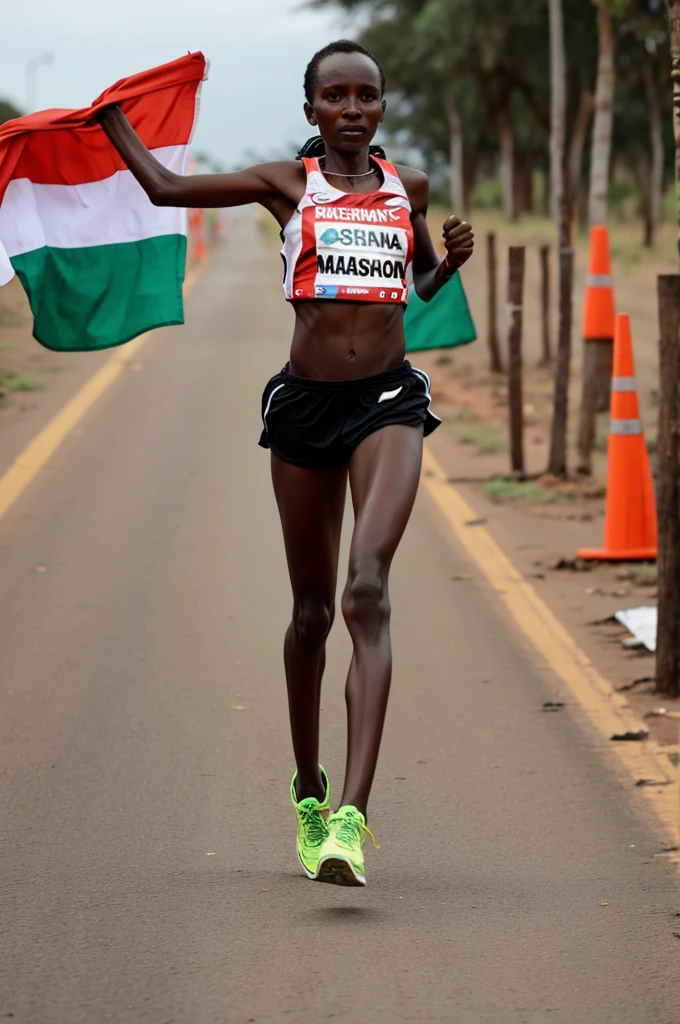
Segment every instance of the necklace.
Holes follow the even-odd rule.
[[[337,172],[330,172],[326,170],[324,165],[322,168],[324,174],[334,176],[340,176],[348,178],[361,178],[375,174],[377,170],[372,169],[367,172],[364,172],[360,174],[353,173]]]

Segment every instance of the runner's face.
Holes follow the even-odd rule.
[[[305,111],[310,124],[317,126],[327,146],[347,152],[358,152],[370,144],[384,115],[379,71],[374,62],[363,54],[333,54],[325,58],[319,65],[313,107],[305,103]]]

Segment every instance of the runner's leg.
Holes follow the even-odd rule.
[[[392,560],[410,516],[418,486],[422,456],[423,429],[393,424],[373,433],[356,449],[351,460],[349,478],[355,514],[355,525],[351,544],[348,577],[342,600],[342,611],[352,639],[354,651],[346,686],[348,717],[348,743],[346,776],[341,805],[352,805],[365,814],[378,757],[391,679],[392,660],[389,624],[390,614],[388,575]]]
[[[282,525],[287,560],[293,595],[293,615],[284,641],[284,657],[292,738],[297,770],[296,788],[298,800],[311,796],[323,801],[325,789],[319,771],[319,721],[321,684],[325,663],[326,640],[333,622],[340,539],[347,484],[347,468],[322,470],[302,468],[285,462],[272,455],[272,478]]]

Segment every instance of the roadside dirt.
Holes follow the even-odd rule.
[[[574,560],[577,547],[598,545],[603,539],[607,464],[608,415],[599,416],[593,478],[558,481],[545,476],[552,416],[552,368],[540,367],[539,268],[540,225],[515,226],[505,229],[487,214],[472,220],[479,248],[475,264],[463,272],[463,279],[480,340],[464,348],[416,354],[413,360],[432,377],[433,404],[444,423],[432,440],[438,458],[504,549],[612,685],[623,689],[630,703],[659,742],[677,748],[680,730],[680,704],[654,693],[654,656],[643,648],[632,650],[622,645],[631,635],[611,618],[617,610],[656,603],[656,567],[649,565],[587,565]],[[509,478],[507,383],[504,376],[493,377],[488,370],[486,277],[483,250],[487,227],[496,230],[499,256],[499,328],[503,353],[507,350],[504,304],[507,247],[511,244],[527,244],[527,271],[524,316],[524,378],[525,456],[529,481],[519,485]],[[616,242],[621,255],[612,262],[619,309],[631,313],[641,409],[654,472],[655,462],[658,374],[656,310],[656,276],[676,270],[673,263],[659,254],[633,258],[624,246],[633,236],[621,233]],[[575,466],[575,433],[580,402],[580,323],[587,259],[587,240],[582,238],[577,245],[573,359],[570,392],[570,466]],[[553,265],[552,296],[556,292]]]
[[[32,318],[26,297],[16,277],[0,291],[0,429],[9,420],[20,415],[40,399],[35,395],[48,386],[52,375],[61,371],[62,367],[59,355],[40,346],[32,337]]]

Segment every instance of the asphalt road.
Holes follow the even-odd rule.
[[[371,806],[371,824],[383,848],[367,852],[367,890],[314,885],[300,874],[294,854],[294,818],[287,793],[292,767],[280,654],[291,601],[265,452],[257,448],[260,389],[285,360],[291,320],[280,290],[280,268],[248,219],[233,222],[230,242],[214,257],[188,301],[187,327],[157,334],[0,523],[0,1016],[21,1024],[222,1024],[452,1022],[459,1024],[677,1024],[680,1014],[680,908],[675,871],[659,853],[662,843],[574,713],[542,714],[540,705],[554,694],[550,680],[422,493],[393,571],[395,675],[383,751]],[[349,646],[340,621],[331,639],[323,713],[323,759],[339,796],[344,750],[344,682]]]

